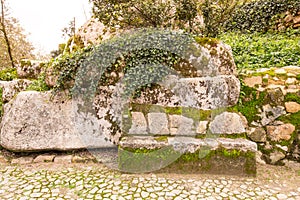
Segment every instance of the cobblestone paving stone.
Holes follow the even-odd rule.
[[[31,164],[33,165],[19,166],[6,165],[0,167],[0,199],[24,200],[31,199],[80,199],[84,200],[93,199],[121,200],[126,199],[156,199],[160,200],[167,199],[181,200],[190,199],[233,199],[300,199],[300,181],[299,170],[294,174],[290,174],[283,178],[271,173],[275,171],[263,172],[266,177],[268,172],[272,178],[223,176],[207,175],[163,174],[156,173],[146,174],[123,174],[117,171],[112,170],[102,165],[90,164],[65,164],[61,165],[47,164],[43,165]]]

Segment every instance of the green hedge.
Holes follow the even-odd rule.
[[[221,40],[232,47],[234,58],[238,69],[248,68],[252,69],[259,68],[282,67],[284,66],[293,65],[300,66],[300,29],[296,30],[293,30],[286,33],[261,33],[245,34],[233,32],[224,34],[220,36]]]
[[[270,29],[274,20],[276,16],[286,12],[286,11],[290,11],[292,14],[296,14],[300,9],[300,0],[261,0],[259,1],[254,1],[243,5],[238,8],[234,11],[231,19],[226,24],[226,30],[237,30],[245,32],[245,31],[256,32],[265,32]]]

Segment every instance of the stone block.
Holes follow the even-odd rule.
[[[148,116],[148,121],[150,134],[159,135],[169,135],[168,120],[167,115],[164,113],[148,113],[147,118]]]
[[[259,127],[257,128],[251,128],[249,132],[247,132],[248,137],[253,141],[256,142],[266,142],[266,132],[263,128]]]
[[[208,121],[199,121],[196,131],[197,134],[206,134],[208,123]]]
[[[262,77],[260,76],[255,76],[251,77],[248,77],[244,79],[245,86],[246,85],[250,87],[255,87],[257,85],[262,85]]]
[[[267,126],[267,133],[268,139],[269,137],[271,141],[275,141],[276,142],[284,140],[288,140],[292,137],[291,136],[295,130],[295,126],[291,124],[282,124],[284,125],[274,126]]]
[[[138,148],[155,149],[161,148],[167,146],[168,144],[167,140],[163,140],[155,139],[155,137],[147,136],[136,136],[132,137],[123,137],[120,142],[120,146],[123,148],[138,149]]]
[[[136,135],[147,134],[147,122],[143,113],[139,112],[133,112],[131,113],[132,117],[132,124],[130,129],[129,130],[129,134]]]
[[[20,165],[29,164],[33,162],[33,158],[29,156],[25,156],[27,157],[22,157],[16,158],[11,160],[11,164],[15,164]]]
[[[295,102],[286,102],[285,105],[286,111],[290,113],[296,113],[300,111],[300,104],[299,104]]]
[[[53,162],[53,161],[55,157],[55,155],[40,155],[36,157],[33,161],[35,163],[40,163],[49,162]]]
[[[195,135],[194,127],[194,123],[193,119],[189,118],[179,115],[169,115],[170,125],[171,135]]]
[[[54,163],[63,164],[72,163],[72,160],[73,156],[71,155],[57,155],[59,156],[55,156],[54,161]]]
[[[210,131],[214,134],[234,134],[245,133],[246,131],[247,122],[245,118],[236,113],[225,112],[221,114],[215,117],[215,118],[210,124],[210,128],[209,126]]]

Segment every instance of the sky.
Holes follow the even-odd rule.
[[[87,0],[8,0],[8,5],[10,8],[11,16],[12,16],[18,19],[21,25],[25,29],[25,33],[29,34],[28,37],[29,41],[32,42],[36,49],[36,50],[43,54],[47,54],[51,52],[50,51],[58,49],[58,44],[66,41],[62,36],[62,29],[68,26],[69,22],[75,17],[76,21],[76,26],[77,28],[84,24],[91,16],[91,6]]]

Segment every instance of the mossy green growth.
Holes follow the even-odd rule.
[[[299,73],[296,77],[296,79],[300,81],[300,75]]]
[[[300,104],[300,94],[294,93],[287,93],[285,97],[285,102],[290,102],[291,101],[296,102]]]
[[[256,72],[250,75],[253,76],[263,76],[268,75],[272,77],[275,77],[276,76],[275,69],[272,69],[268,70],[264,72]]]
[[[296,139],[298,133],[297,132],[300,128],[300,111],[296,113],[293,113],[289,114],[279,117],[278,120],[283,122],[286,123],[290,123],[294,125],[296,131],[293,132],[290,139],[286,141],[282,141],[278,142],[277,143],[283,146],[287,146],[290,147],[295,139]]]
[[[164,141],[168,141],[168,136],[161,136],[157,137],[154,137],[154,140],[159,141],[157,142]]]
[[[10,81],[14,79],[17,79],[17,70],[14,68],[7,68],[0,71],[0,80],[5,81]]]
[[[185,172],[195,173],[200,172],[221,173],[228,174],[226,173],[233,174],[240,173],[245,174],[252,175],[256,174],[255,153],[253,152],[245,152],[238,150],[219,149],[212,151],[208,149],[201,149],[193,153],[186,153],[182,155],[173,163],[168,167],[172,170],[177,170]],[[232,164],[233,162],[237,164],[234,167]]]
[[[293,113],[279,117],[278,120],[282,121],[286,123],[290,123],[294,125],[296,128],[296,130],[300,128],[300,111],[296,113]]]
[[[246,118],[247,119],[249,124],[254,121],[256,121],[260,119],[258,115],[259,113],[258,108],[262,106],[265,100],[266,94],[267,96],[266,92],[260,92],[253,88],[246,86],[242,84],[241,89],[239,101],[239,103],[235,106],[228,109],[229,111],[233,111],[242,113]]]
[[[220,43],[220,41],[219,40],[214,38],[200,37],[195,37],[195,41],[202,46],[208,46],[206,45],[214,46],[218,46],[216,45]]]
[[[182,107],[166,107],[166,109],[165,109],[167,114],[172,115],[181,115],[182,113]]]
[[[220,137],[233,139],[242,138],[246,139],[247,138],[247,134],[245,133],[241,133],[239,134],[221,134],[217,136]]]
[[[226,173],[230,170],[235,173],[239,170],[240,172],[252,175],[256,173],[255,156],[255,152],[247,152],[236,150],[221,149],[212,151],[208,148],[202,148],[193,153],[186,153],[182,154],[171,147],[167,147],[162,149],[138,149],[124,148],[126,149],[119,148],[119,168],[124,171],[131,172],[151,171],[158,170],[162,172],[167,171],[175,171],[193,173],[193,172],[199,172]],[[232,169],[232,162],[237,162],[233,167],[236,169]]]
[[[155,171],[167,166],[179,157],[180,157],[180,153],[174,150],[171,146],[169,146],[159,149],[147,149],[145,148],[141,149],[123,148],[119,147],[118,156],[118,162],[119,168],[121,171],[137,173],[135,172],[148,172]]]

